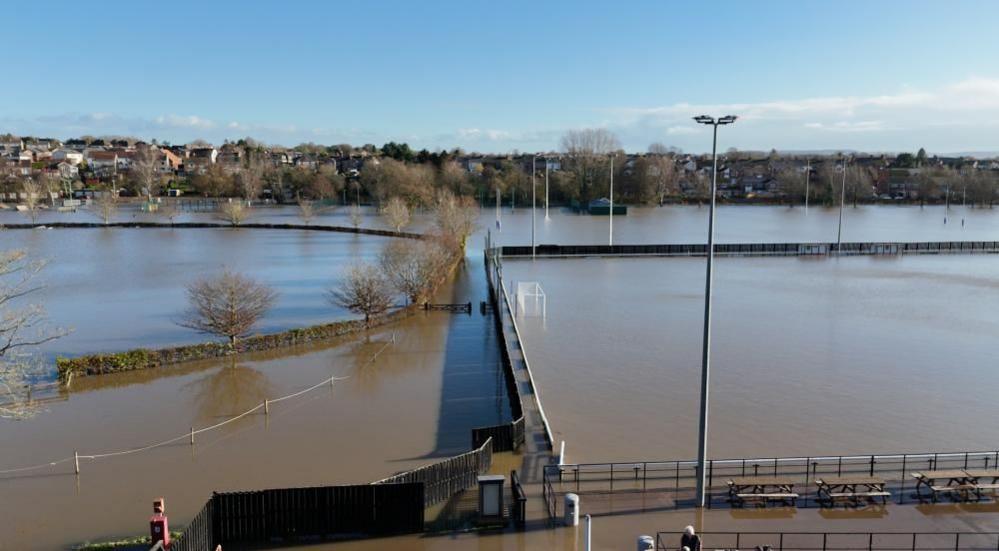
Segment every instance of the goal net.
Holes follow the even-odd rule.
[[[541,286],[538,282],[518,282],[516,289],[516,315],[531,317],[546,318],[546,296]]]

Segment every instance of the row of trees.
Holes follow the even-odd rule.
[[[458,197],[447,191],[441,191],[435,200],[435,230],[419,240],[393,240],[384,246],[377,263],[358,263],[349,267],[342,281],[326,293],[328,302],[363,316],[366,326],[373,319],[387,312],[401,294],[410,303],[424,302],[463,257],[467,238],[474,231],[478,208],[467,198]],[[245,275],[225,270],[220,275],[200,279],[187,286],[189,308],[179,324],[185,327],[227,338],[234,347],[238,338],[247,335],[275,302],[276,291]],[[393,200],[388,203],[401,205],[401,201]]]

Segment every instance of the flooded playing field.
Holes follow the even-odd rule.
[[[29,421],[0,423],[0,470],[108,451],[125,451],[219,422],[274,397],[300,390],[332,375],[348,377],[330,389],[318,390],[205,434],[141,453],[81,461],[81,476],[73,476],[72,461],[36,471],[0,475],[0,549],[52,549],[80,541],[144,533],[152,497],[165,496],[174,525],[184,525],[214,490],[363,483],[469,449],[471,428],[510,420],[491,321],[475,308],[473,314],[424,313],[368,334],[312,347],[79,380],[47,403],[47,410]],[[996,375],[993,343],[999,333],[999,256],[788,258],[725,258],[717,260],[710,455],[714,457],[994,448],[999,432],[992,424]],[[704,259],[592,259],[505,261],[506,281],[539,281],[548,295],[548,318],[519,317],[522,335],[556,439],[566,439],[568,461],[692,458],[696,441]],[[225,265],[244,270],[279,289],[279,304],[259,327],[264,332],[345,318],[321,296],[349,263],[376,256],[386,238],[302,231],[123,229],[1,231],[0,248],[22,247],[48,261],[44,301],[53,325],[74,328],[72,335],[41,347],[45,357],[202,341],[205,337],[175,326],[187,280]],[[999,210],[881,206],[846,209],[844,240],[999,240]],[[723,242],[835,241],[836,210],[735,206],[719,208],[718,239]],[[480,247],[488,230],[500,244],[531,244],[531,211],[504,208],[498,228],[494,210],[485,208],[459,278],[437,298],[442,303],[486,300]],[[708,210],[692,206],[638,209],[614,220],[615,243],[703,242]],[[606,243],[609,219],[553,210],[550,219],[536,217],[536,243]],[[575,548],[578,536],[563,531],[456,541],[461,547],[500,548],[544,547]],[[294,209],[260,208],[257,221],[296,223]],[[399,541],[404,548],[447,548],[447,538]],[[637,521],[615,521],[619,531],[646,532]],[[349,225],[345,215],[336,212],[314,223]],[[46,214],[42,221],[85,220],[84,216]],[[16,213],[0,211],[0,224],[24,220]],[[370,210],[362,226],[384,227]],[[685,512],[655,522],[689,522]],[[426,215],[416,216],[415,230],[432,225]],[[607,546],[634,539],[602,536]],[[813,518],[800,526],[812,530],[822,519]]]
[[[995,413],[994,389],[999,383],[994,345],[999,332],[999,256],[961,256],[806,258],[723,258],[716,260],[709,453],[713,457],[788,456],[885,452],[993,449],[999,439],[999,428],[986,421]],[[521,331],[546,410],[559,439],[566,439],[568,457],[574,462],[628,459],[684,459],[696,456],[703,313],[704,259],[691,258],[587,259],[505,261],[506,281],[539,281],[548,297],[547,318],[520,316]]]

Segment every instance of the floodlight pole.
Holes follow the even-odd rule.
[[[805,213],[807,216],[809,201],[809,194],[810,172],[810,159],[806,159],[806,171],[805,194],[805,201],[804,203]]]
[[[531,246],[532,260],[535,260],[536,244],[536,166],[537,154],[532,157],[532,181],[531,189],[532,193],[531,228]]]
[[[842,169],[843,173],[841,189],[841,200],[839,212],[839,217],[837,239],[837,253],[841,253],[841,243],[843,219],[843,213],[845,201],[845,191],[847,167],[847,159],[845,156]]]
[[[735,123],[735,116],[727,116],[717,119],[707,116],[700,116],[693,119],[700,124],[710,124],[713,128],[711,197],[709,215],[706,271],[704,329],[703,335],[701,391],[698,453],[697,479],[695,505],[700,508],[706,507],[707,475],[706,469],[709,398],[710,354],[712,291],[713,279],[714,233],[714,219],[716,207],[717,183],[717,133],[719,125]]]
[[[609,200],[610,204],[609,215],[609,245],[613,247],[613,225],[614,203],[614,157],[612,153],[610,160],[610,181]]]
[[[544,157],[545,161],[545,219],[549,221],[549,158],[546,156]]]

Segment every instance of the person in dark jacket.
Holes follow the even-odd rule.
[[[695,530],[692,526],[688,526],[684,529],[684,533],[681,539],[681,549],[688,551],[701,551],[701,538],[695,534]]]

